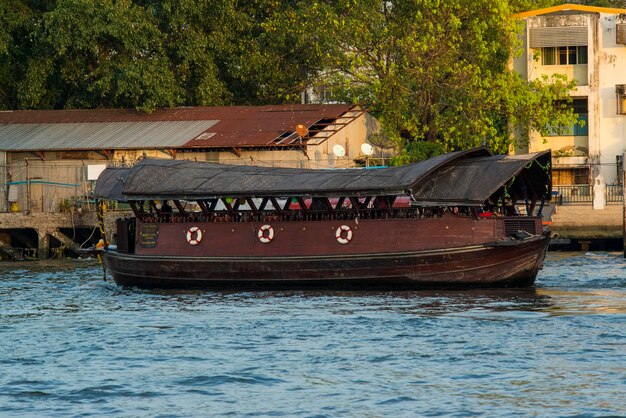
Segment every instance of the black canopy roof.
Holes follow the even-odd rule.
[[[468,204],[482,203],[488,199],[502,187],[506,185],[508,194],[519,198],[542,199],[550,200],[551,190],[550,151],[541,153],[511,156],[499,155],[461,160],[450,164],[423,178],[411,190],[416,201],[424,201],[445,203],[450,202]]]
[[[545,167],[550,158],[549,151],[519,156],[494,156],[483,147],[470,150],[449,153],[422,162],[400,167],[369,169],[329,169],[323,170],[224,165],[215,163],[173,160],[144,159],[131,169],[107,168],[98,179],[95,192],[96,197],[114,200],[175,199],[195,200],[217,197],[349,196],[413,194],[417,201],[480,204],[520,173],[524,172],[524,186],[531,192],[542,197],[549,189],[549,170],[533,168],[533,161],[538,161],[537,167]]]

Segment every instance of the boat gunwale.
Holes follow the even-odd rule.
[[[517,246],[528,243],[548,239],[548,235],[545,233],[542,235],[537,235],[521,240],[516,240],[518,245],[499,245],[498,242],[487,242],[475,245],[433,249],[427,250],[396,252],[343,254],[329,255],[315,255],[297,256],[281,255],[279,260],[300,261],[329,259],[334,260],[349,259],[351,260],[363,258],[382,257],[387,257],[408,258],[416,256],[426,256],[444,254],[458,254],[502,247],[510,247]],[[268,260],[276,260],[277,256],[219,256],[215,257],[209,256],[154,255],[118,252],[117,250],[105,249],[103,253],[109,255],[113,255],[119,258],[150,260],[163,260],[174,259],[178,261],[233,261],[262,262]]]

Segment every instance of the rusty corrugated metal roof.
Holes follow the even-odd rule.
[[[297,123],[310,127],[322,120],[336,120],[355,106],[349,105],[294,105],[273,106],[191,107],[160,109],[149,114],[132,110],[109,109],[77,110],[12,111],[0,112],[0,149],[8,150],[97,149],[138,148],[205,148],[281,146],[274,141],[286,133],[294,131]],[[119,135],[132,137],[132,141],[119,139]],[[198,131],[202,123],[208,124],[204,130]],[[175,136],[168,128],[178,131]],[[109,133],[107,127],[113,131]]]

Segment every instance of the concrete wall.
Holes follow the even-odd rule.
[[[48,153],[43,159],[22,153],[10,154],[4,172],[8,186],[8,191],[2,198],[4,211],[12,210],[11,203],[17,203],[12,208],[21,212],[39,212],[52,213],[57,212],[70,205],[81,204],[88,204],[92,184],[87,181],[87,165],[92,164],[107,162],[101,159],[95,160],[58,160],[55,153]]]
[[[616,178],[616,170],[610,166],[615,163],[617,155],[621,156],[626,148],[626,115],[617,115],[617,109],[616,84],[626,84],[626,45],[616,45],[616,31],[615,26],[617,21],[624,21],[624,16],[608,15],[601,14],[598,20],[598,35],[600,48],[598,52],[598,83],[597,94],[599,98],[596,111],[598,116],[597,120],[599,127],[596,138],[598,142],[599,156],[599,161],[602,165],[600,171],[608,183],[614,183]]]
[[[607,205],[604,210],[594,210],[592,205],[568,205],[558,206],[552,218],[552,224],[550,228],[552,232],[558,234],[561,238],[578,239],[621,238],[623,235],[623,206],[621,204],[615,204]]]

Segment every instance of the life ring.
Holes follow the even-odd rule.
[[[203,237],[203,234],[201,229],[195,226],[190,228],[189,229],[186,233],[186,238],[188,243],[193,246],[198,245],[201,241]],[[195,233],[195,237],[194,239],[194,235]]]
[[[272,227],[267,224],[260,227],[257,235],[259,239],[262,243],[268,243],[272,241],[274,237],[274,231]]]
[[[336,229],[336,238],[339,243],[343,245],[347,244],[351,241],[352,237],[352,231],[350,227],[346,225],[343,225]],[[342,236],[343,232],[346,232],[346,236],[344,239]]]

